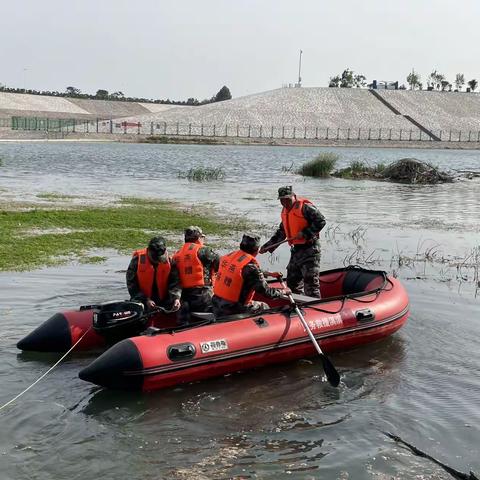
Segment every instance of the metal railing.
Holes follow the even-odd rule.
[[[58,132],[63,136],[73,133],[84,134],[122,134],[154,136],[175,136],[227,138],[277,139],[349,141],[433,141],[431,136],[417,128],[408,129],[388,128],[363,128],[359,127],[341,128],[328,128],[312,126],[277,126],[227,124],[217,125],[156,121],[143,122],[134,120],[88,119],[57,119],[38,117],[13,117],[9,118],[0,118],[0,127],[16,130],[54,132]],[[443,142],[480,142],[480,131],[442,130],[431,130]]]

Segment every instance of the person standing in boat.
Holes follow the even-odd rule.
[[[182,248],[177,251],[173,256],[172,263],[172,273],[179,278],[180,285],[182,289],[181,300],[182,306],[178,313],[178,319],[181,326],[189,323],[190,312],[212,312],[213,283],[214,275],[218,271],[220,256],[209,247],[204,245],[204,240],[205,236],[201,228],[197,226],[189,226],[184,233],[184,238],[185,242]]]
[[[157,307],[161,307],[172,310],[178,310],[180,306],[181,289],[179,284],[178,277],[171,273],[171,262],[166,247],[166,241],[163,237],[157,236],[152,238],[146,248],[134,251],[126,275],[126,282],[128,290],[132,300],[142,302],[148,311]]]
[[[256,259],[260,246],[260,237],[252,234],[244,234],[238,250],[221,257],[216,279],[214,284],[213,311],[216,317],[241,313],[250,313],[255,314],[270,308],[267,303],[253,300],[253,295],[257,293],[269,298],[277,298],[290,293],[290,289],[279,289],[269,287]]]
[[[291,255],[287,270],[287,286],[295,293],[302,293],[302,285],[306,296],[321,298],[319,277],[321,255],[319,233],[324,227],[326,223],[325,218],[317,208],[306,198],[297,197],[290,185],[278,188],[278,198],[283,207],[281,214],[281,222],[276,232],[260,249],[260,253],[273,252],[281,241],[286,239],[291,247]]]

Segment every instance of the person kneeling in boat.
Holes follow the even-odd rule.
[[[175,275],[171,275],[171,262],[166,247],[166,241],[163,237],[157,236],[152,238],[146,248],[134,251],[126,275],[126,281],[131,300],[143,302],[148,312],[159,306],[166,309],[175,311],[180,308],[180,301],[181,291],[178,279]]]
[[[195,312],[204,313],[212,311],[213,281],[214,275],[218,271],[220,256],[209,247],[204,246],[203,242],[205,237],[201,228],[197,226],[189,226],[184,233],[184,238],[185,242],[182,248],[174,254],[172,264],[172,273],[178,275],[181,288],[182,288],[181,301],[182,306],[178,313],[178,320],[181,325],[187,325],[190,319],[190,312]]]
[[[253,295],[257,293],[270,298],[277,298],[290,293],[290,289],[279,289],[269,287],[256,259],[260,246],[260,237],[256,235],[244,234],[240,245],[240,249],[222,257],[214,286],[213,311],[216,317],[248,312],[254,314],[270,308],[267,303],[253,300]]]

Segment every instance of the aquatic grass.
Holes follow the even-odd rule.
[[[190,181],[196,181],[200,182],[222,180],[225,178],[225,173],[222,167],[194,167],[196,168],[191,168],[185,173],[180,172],[178,175],[178,178],[187,179]]]
[[[79,255],[86,255],[90,249],[115,249],[120,252],[129,253],[134,249],[146,245],[153,232],[157,234],[176,233],[180,244],[184,228],[189,225],[201,225],[206,234],[223,237],[234,232],[248,229],[247,223],[241,219],[235,219],[230,222],[216,219],[202,211],[186,210],[159,203],[148,204],[139,199],[140,205],[123,205],[115,207],[85,207],[74,209],[48,209],[38,208],[27,211],[0,210],[0,270],[24,270],[42,266],[63,263]],[[25,235],[31,231],[35,231],[35,235]],[[62,228],[61,232],[54,231]]]
[[[68,200],[72,199],[77,198],[77,197],[70,195],[57,193],[55,192],[43,192],[36,195],[37,197],[38,198],[50,201]]]
[[[305,163],[298,169],[296,173],[304,176],[317,177],[328,177],[334,168],[336,163],[339,158],[338,154],[331,152],[323,152],[314,159]]]

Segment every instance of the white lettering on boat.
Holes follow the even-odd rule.
[[[338,326],[342,324],[342,317],[338,314],[336,315],[330,316],[318,319],[308,321],[308,324],[311,330],[319,330],[325,328]]]
[[[219,339],[217,340],[213,340],[205,342],[200,342],[200,345],[202,353],[207,353],[216,351],[227,350],[228,348],[228,344],[226,340],[224,339]]]

